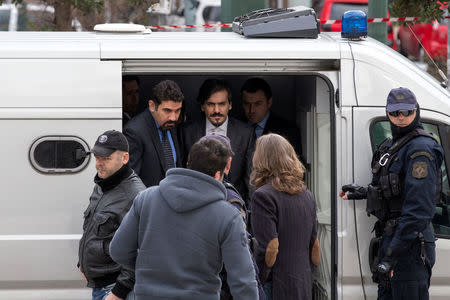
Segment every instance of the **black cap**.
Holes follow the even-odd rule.
[[[391,112],[401,110],[414,110],[417,105],[417,101],[415,96],[413,92],[407,88],[399,87],[401,88],[392,89],[389,94],[387,98],[387,103],[386,108],[387,112]]]
[[[95,143],[94,147],[91,149],[91,153],[101,157],[107,157],[117,150],[128,152],[129,150],[129,146],[126,138],[120,131],[112,130],[108,130],[99,136]]]

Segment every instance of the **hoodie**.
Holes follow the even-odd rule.
[[[136,278],[135,289],[136,299],[219,299],[221,283],[219,273],[224,263],[228,273],[228,283],[234,299],[258,299],[258,294],[254,270],[248,248],[242,218],[235,208],[225,201],[226,190],[222,183],[207,175],[193,170],[178,168],[167,170],[166,178],[159,185],[147,189],[137,197],[110,244],[110,256],[123,267],[135,270]]]

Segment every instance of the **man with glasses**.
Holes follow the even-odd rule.
[[[429,299],[428,291],[432,268],[435,262],[435,240],[431,225],[441,187],[440,176],[440,169],[443,158],[443,150],[433,136],[424,130],[420,120],[420,108],[412,91],[402,87],[391,90],[387,98],[386,113],[390,122],[392,137],[383,141],[374,154],[372,160],[373,179],[367,188],[353,184],[343,186],[339,196],[345,199],[367,199],[367,214],[376,216],[378,220],[374,227],[375,237],[371,241],[369,253],[375,253],[371,258],[372,279],[378,284],[378,299]]]

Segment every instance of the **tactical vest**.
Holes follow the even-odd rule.
[[[400,215],[403,202],[404,193],[403,192],[405,183],[403,175],[391,172],[389,170],[392,164],[398,160],[398,153],[401,148],[414,138],[421,136],[429,137],[435,139],[433,135],[420,128],[416,128],[399,139],[393,145],[391,138],[384,140],[373,155],[372,162],[372,167],[373,179],[368,188],[366,213],[369,215],[373,215],[382,221],[386,221],[396,216]],[[436,203],[440,197],[440,192],[438,192],[435,199]],[[439,186],[437,191],[440,191]]]

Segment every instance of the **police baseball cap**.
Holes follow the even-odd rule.
[[[117,150],[128,152],[129,150],[129,146],[126,138],[120,131],[112,130],[108,130],[99,136],[96,141],[94,146],[91,150],[91,153],[101,157],[107,157]]]
[[[401,88],[396,88],[391,90],[387,98],[387,103],[386,108],[387,112],[391,112],[401,110],[408,110],[413,111],[417,106],[417,101],[415,96],[412,91],[407,88],[399,87]]]

